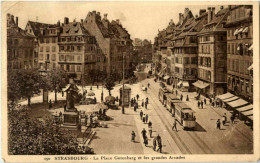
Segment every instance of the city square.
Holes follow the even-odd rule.
[[[8,155],[111,155],[115,154],[140,155],[209,154],[254,154],[253,101],[253,52],[252,5],[235,5],[217,6],[198,7],[194,13],[189,7],[182,7],[182,12],[173,19],[161,30],[150,40],[149,38],[133,38],[132,33],[124,26],[125,20],[109,20],[108,13],[101,13],[95,10],[89,11],[84,19],[76,18],[72,20],[65,14],[64,21],[51,24],[45,22],[28,20],[23,29],[19,27],[19,17],[14,18],[15,13],[7,13],[7,67],[8,125]],[[104,161],[112,158],[103,156]],[[123,159],[118,156],[118,160]]]

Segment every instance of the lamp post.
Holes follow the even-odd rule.
[[[101,98],[101,102],[103,102],[103,81],[102,83],[102,89]]]
[[[122,114],[125,114],[124,101],[124,62],[125,58],[124,57],[125,57],[123,52],[123,82],[122,96]]]

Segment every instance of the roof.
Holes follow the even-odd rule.
[[[8,28],[7,31],[7,37],[21,37],[34,38],[34,36],[26,32],[24,32],[26,31],[18,27],[10,27],[12,28]]]
[[[180,100],[177,98],[178,97],[173,94],[167,94],[167,98],[170,98],[172,100]]]
[[[228,92],[229,93],[221,94],[223,95],[218,95],[217,98],[222,99],[222,100],[230,98],[236,96],[232,94]]]
[[[242,99],[239,99],[231,102],[227,102],[227,104],[234,108],[248,104],[248,102]]]
[[[71,22],[67,24],[63,24],[65,25],[61,27],[63,29],[61,33],[61,36],[79,35],[84,35],[91,36],[87,30],[87,29],[84,28],[80,22]]]
[[[33,33],[34,31],[35,36],[40,36],[41,32],[40,29],[43,28],[55,28],[58,26],[55,24],[49,24],[36,22],[30,21],[29,20],[27,24],[30,24],[31,28],[32,26]]]

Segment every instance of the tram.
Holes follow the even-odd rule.
[[[173,94],[170,93],[165,96],[167,96],[166,105],[167,110],[173,115],[171,116],[175,116],[175,103],[178,103],[183,102],[178,99],[180,98],[177,98],[177,96]]]
[[[194,129],[196,125],[196,119],[194,115],[195,111],[193,111],[190,107],[185,104],[186,103],[180,102],[182,103],[176,103],[175,106],[175,117],[177,121],[181,124],[184,130],[187,129]]]
[[[167,100],[166,94],[171,93],[165,88],[160,88],[159,90],[159,94],[158,94],[160,102],[164,105],[166,105],[166,98]]]

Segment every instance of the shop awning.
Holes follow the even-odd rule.
[[[242,99],[239,99],[231,102],[227,102],[227,104],[234,108],[248,104],[248,102]]]
[[[241,107],[237,109],[236,110],[240,112],[243,112],[248,110],[252,110],[253,109],[253,105],[246,105],[248,106]]]
[[[166,75],[166,77],[165,75],[163,79],[167,80],[168,79],[171,77],[168,75]]]
[[[187,82],[183,82],[183,87],[189,87],[189,83]]]
[[[181,81],[176,85],[179,86],[182,84],[182,81]]]
[[[248,27],[245,27],[242,32],[245,33],[249,32],[248,31]]]
[[[250,119],[253,120],[253,115],[249,115],[251,116],[246,116]]]
[[[228,93],[223,94],[216,97],[222,100],[227,99],[233,97],[234,97],[234,95],[228,92]]]
[[[230,102],[236,100],[238,100],[240,98],[236,96],[226,99],[223,99],[224,102]]]
[[[249,110],[245,112],[242,112],[243,115],[248,116],[253,115],[253,110]]]
[[[253,50],[253,43],[249,48],[248,50]]]
[[[192,84],[196,87],[202,89],[206,88],[206,87],[210,85],[207,83],[202,82],[202,81],[199,80],[193,83]]]
[[[237,28],[234,33],[234,35],[237,35],[239,30]]]
[[[253,63],[252,65],[248,67],[248,69],[249,71],[253,69]]]

